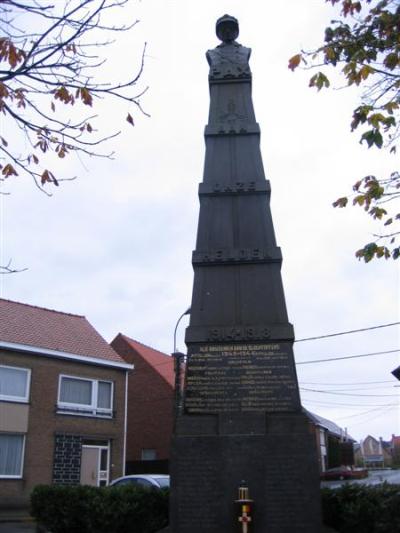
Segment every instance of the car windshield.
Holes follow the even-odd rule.
[[[160,487],[165,488],[163,487],[168,487],[170,486],[170,482],[169,477],[156,477],[158,478],[153,478],[156,480]]]

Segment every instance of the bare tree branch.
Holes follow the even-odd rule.
[[[20,269],[12,268],[11,265],[11,259],[10,259],[7,265],[3,266],[0,265],[0,275],[11,274],[24,272],[25,271],[29,269],[25,268]]]
[[[20,133],[21,142],[14,144],[10,139],[0,137],[0,182],[21,173],[31,177],[42,192],[49,181],[55,185],[60,181],[76,178],[56,178],[50,167],[55,162],[46,163],[49,155],[55,153],[62,159],[72,153],[111,158],[113,153],[99,151],[97,147],[119,135],[120,131],[99,132],[92,123],[102,114],[96,110],[99,99],[114,99],[136,107],[141,114],[148,115],[142,108],[140,100],[148,87],[136,88],[143,73],[146,45],[144,45],[136,73],[126,79],[108,80],[105,65],[108,60],[97,52],[114,43],[108,34],[130,30],[137,24],[137,20],[119,25],[112,24],[110,13],[127,7],[127,0],[67,0],[63,3],[51,3],[46,0],[1,0],[0,5],[0,24],[3,30],[0,40],[0,112],[5,131],[9,131],[8,124],[16,126],[15,130]],[[87,106],[97,112],[82,115],[82,106]],[[66,110],[70,105],[76,108],[72,114],[62,113],[62,107]],[[20,154],[16,146],[27,146],[26,153]],[[31,32],[32,27],[42,27],[42,32]],[[128,110],[127,121],[133,125],[132,117]],[[106,39],[97,37],[106,32]]]

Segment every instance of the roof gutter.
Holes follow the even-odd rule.
[[[64,359],[83,363],[130,370],[134,368],[134,364],[131,364],[98,358],[90,356],[84,356],[76,354],[33,346],[15,343],[0,341],[0,348],[15,351],[42,356]]]

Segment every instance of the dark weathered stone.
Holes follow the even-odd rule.
[[[213,50],[208,51],[210,95],[209,119],[205,131],[206,152],[203,182],[199,187],[200,209],[196,249],[193,254],[194,281],[190,322],[185,338],[188,349],[183,412],[177,417],[171,456],[171,533],[223,533],[242,530],[235,509],[239,485],[246,480],[254,506],[250,532],[256,533],[321,533],[319,482],[315,442],[301,408],[293,351],[294,331],[288,320],[280,271],[283,256],[276,244],[270,208],[270,185],[265,178],[259,145],[260,129],[256,122],[251,95],[251,74],[248,62],[251,50],[237,43],[238,25],[237,20],[226,15],[217,21],[217,34],[223,42]]]
[[[56,434],[55,437],[54,460],[53,465],[53,484],[73,485],[79,483],[80,475],[82,440],[80,436],[65,434]]]

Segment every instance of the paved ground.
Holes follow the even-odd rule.
[[[337,488],[345,484],[350,483],[363,484],[376,485],[385,482],[392,484],[400,484],[400,470],[381,469],[379,470],[370,470],[367,478],[358,480],[342,481],[327,481],[321,482],[321,486],[331,488]]]

